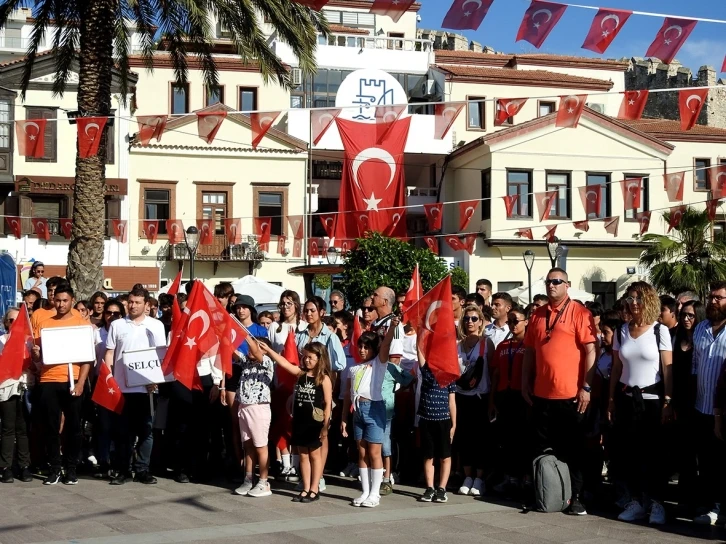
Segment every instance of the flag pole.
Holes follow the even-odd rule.
[[[72,363],[68,363],[68,368],[70,383],[70,390],[72,393],[75,387],[75,384],[73,372],[73,367]]]
[[[231,314],[229,314],[232,319],[248,334],[247,339],[252,338],[259,346],[259,340],[241,323],[237,317]]]

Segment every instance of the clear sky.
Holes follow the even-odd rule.
[[[495,0],[487,16],[478,30],[463,32],[468,38],[505,53],[545,53],[584,56],[597,56],[596,54],[581,48],[596,12],[592,10],[569,7],[539,51],[526,41],[515,42],[517,32],[525,11],[530,4],[530,0]],[[699,17],[726,20],[726,0],[608,0],[597,3],[590,0],[570,0],[577,4],[666,14],[684,17]],[[695,73],[701,65],[708,64],[720,71],[726,52],[726,24],[699,22],[676,58]],[[602,58],[643,57],[651,42],[662,25],[663,18],[633,15],[624,26],[621,32]],[[420,28],[441,29],[441,23],[453,0],[419,0],[422,5]]]

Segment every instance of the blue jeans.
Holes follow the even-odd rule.
[[[386,425],[385,425],[383,441],[382,446],[382,457],[392,457],[391,436],[391,430],[392,420],[386,420]]]
[[[116,442],[118,453],[116,460],[118,473],[129,473],[133,452],[134,442],[138,436],[137,454],[134,469],[136,473],[148,472],[153,444],[152,420],[149,396],[147,393],[125,393],[124,397],[125,401],[123,411],[117,422],[117,437]]]
[[[386,425],[385,401],[359,401],[355,411],[353,420],[354,428],[354,438],[356,441],[363,440],[370,443],[382,444],[384,440],[384,433]]]

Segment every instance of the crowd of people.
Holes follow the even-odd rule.
[[[567,271],[554,267],[546,276],[546,291],[523,309],[506,293],[493,293],[490,281],[478,280],[475,293],[451,288],[458,345],[459,380],[441,385],[417,343],[417,334],[398,310],[406,297],[382,285],[357,308],[348,308],[344,294],[334,290],[327,301],[315,296],[303,303],[295,291],[283,291],[277,312],[257,312],[253,297],[234,293],[231,283],[218,283],[213,295],[251,334],[234,352],[231,375],[224,376],[209,358],[197,364],[198,382],[191,391],[176,382],[129,387],[121,362],[125,352],[167,345],[170,335],[174,297],[162,293],[157,301],[141,286],[113,299],[98,291],[87,301],[77,301],[69,284],[58,276],[43,280],[42,262],[33,269],[24,297],[36,341],[45,328],[92,324],[96,335],[96,360],[83,364],[45,366],[39,341],[32,350],[33,365],[18,379],[0,383],[1,482],[28,481],[43,473],[45,485],[76,484],[82,470],[113,485],[157,483],[156,476],[173,478],[182,485],[225,475],[240,496],[259,498],[295,484],[294,502],[314,503],[326,489],[325,473],[360,482],[361,494],[351,502],[354,507],[374,507],[400,483],[422,484],[421,502],[447,502],[447,490],[477,498],[496,495],[529,501],[534,491],[532,459],[549,452],[567,465],[571,481],[568,514],[586,515],[585,503],[610,500],[621,509],[619,520],[666,523],[666,501],[675,503],[698,523],[717,524],[726,493],[726,473],[723,413],[726,403],[726,283],[714,283],[704,305],[693,292],[661,297],[649,283],[633,282],[613,309],[569,299]],[[90,402],[90,395],[106,365],[125,396],[120,415]],[[7,331],[20,314],[16,307],[5,314],[3,324]],[[181,292],[175,298],[183,310],[188,296]]]

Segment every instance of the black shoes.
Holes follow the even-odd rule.
[[[64,485],[77,485],[78,481],[76,474],[76,468],[67,468],[63,481]]]
[[[179,472],[174,478],[177,483],[186,484],[191,483],[187,474],[183,472]]]
[[[578,496],[574,496],[568,509],[566,512],[567,514],[572,515],[583,516],[588,514],[584,506],[580,500]]]
[[[116,486],[124,485],[130,478],[130,474],[121,472],[117,474],[111,479],[110,485],[118,485]]]
[[[147,485],[152,485],[157,484],[157,479],[148,472],[140,472],[135,475],[133,481],[141,483]]]
[[[61,476],[60,472],[53,470],[51,470],[51,471],[47,477],[44,481],[43,485],[55,485],[60,481],[61,477]]]
[[[13,473],[11,468],[7,467],[2,470],[2,477],[0,478],[0,482],[5,483],[13,483],[14,481]]]
[[[19,478],[21,482],[28,483],[33,481],[33,476],[28,466],[21,469],[21,470]]]

